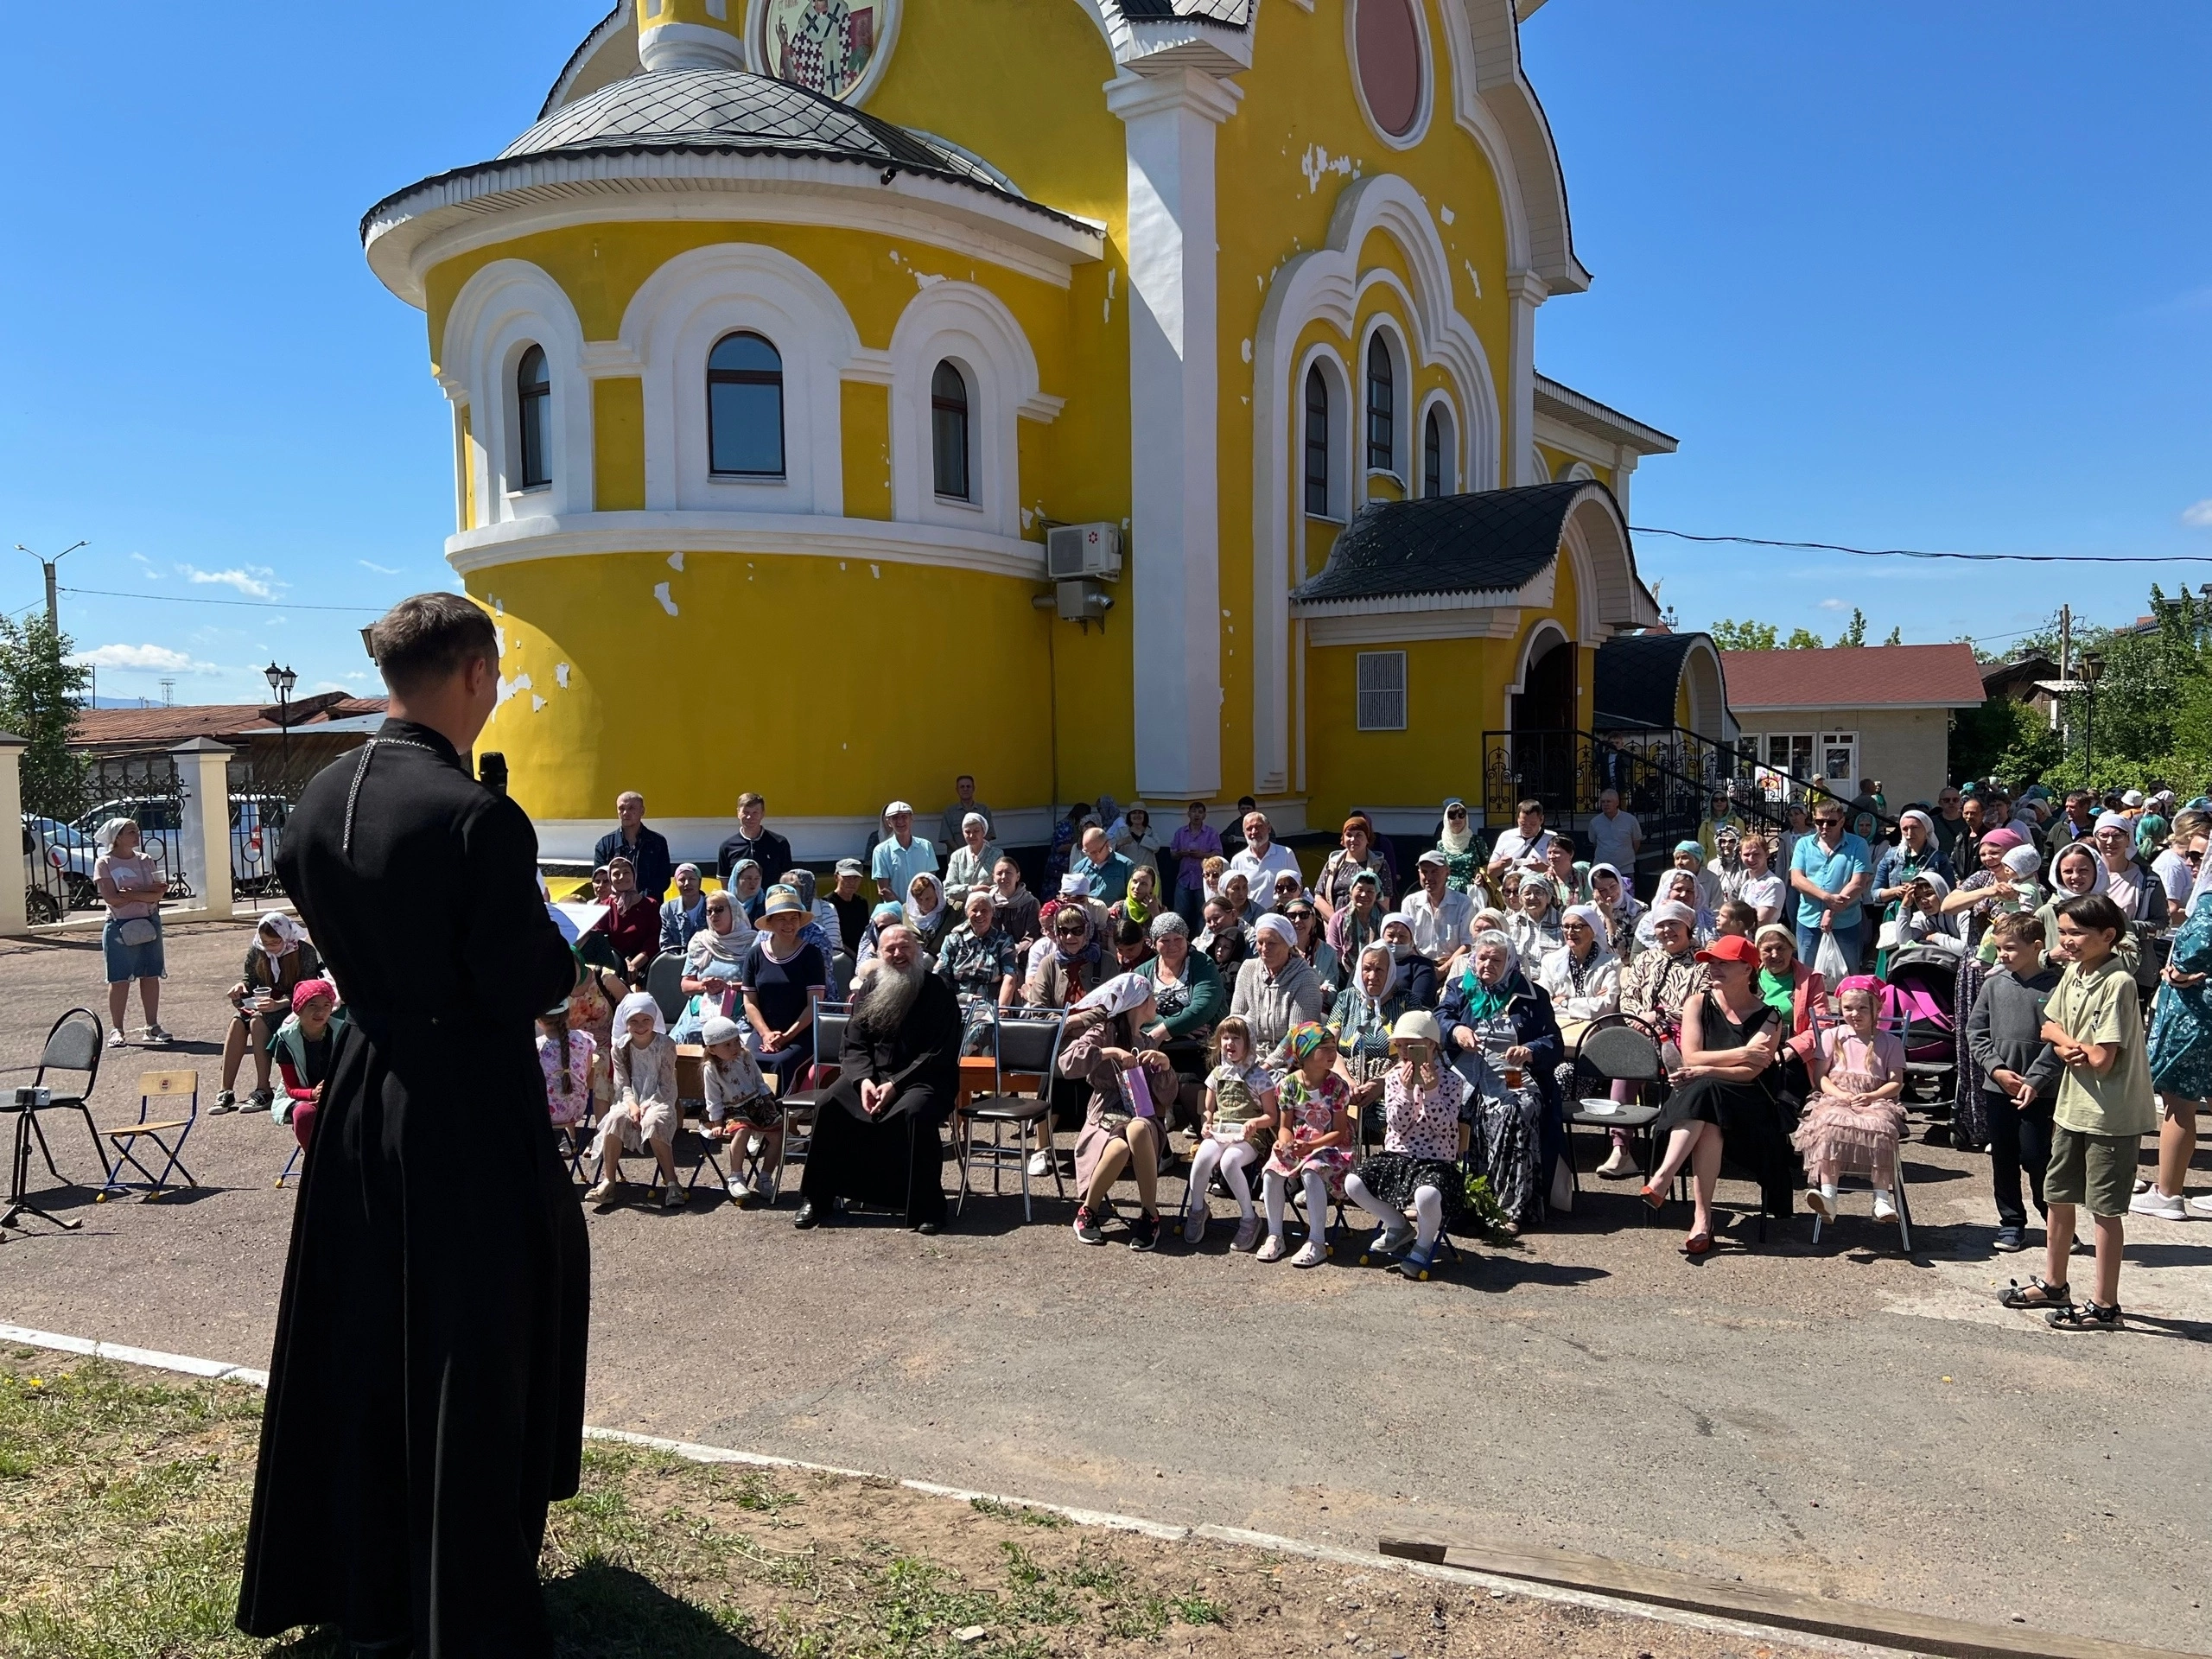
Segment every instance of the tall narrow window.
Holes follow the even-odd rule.
[[[931,390],[935,486],[937,495],[964,500],[972,499],[969,461],[970,413],[968,387],[961,370],[950,360],[941,361],[934,371]]]
[[[709,358],[707,381],[711,472],[715,474],[779,478],[785,473],[784,429],[784,384],[780,357],[774,346],[758,334],[739,332],[718,341]]]
[[[1372,470],[1395,471],[1395,369],[1389,346],[1382,334],[1379,332],[1370,339],[1367,368],[1368,467]]]
[[[517,422],[519,457],[519,488],[528,490],[549,486],[550,480],[549,456],[550,382],[546,355],[542,347],[533,343],[522,355],[517,368]]]
[[[1426,418],[1424,433],[1422,493],[1425,498],[1439,498],[1446,493],[1446,482],[1444,475],[1445,446],[1440,410],[1432,406]]]
[[[1326,378],[1318,363],[1310,369],[1306,385],[1305,478],[1306,512],[1311,515],[1326,517],[1330,512],[1330,397]]]

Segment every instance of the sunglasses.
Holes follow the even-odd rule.
[[[1447,818],[1464,820],[1468,815],[1464,809],[1453,809],[1446,813]]]

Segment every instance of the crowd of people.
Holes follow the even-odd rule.
[[[1623,1128],[1598,1170],[1660,1206],[1678,1173],[1689,1178],[1692,1256],[1712,1249],[1713,1192],[1725,1161],[1757,1179],[1767,1209],[1836,1215],[1845,1179],[1866,1177],[1876,1222],[1891,1221],[1910,1074],[1896,970],[1946,959],[1956,1052],[1948,1130],[1955,1146],[1989,1152],[1999,1250],[2026,1248],[2030,1201],[2044,1217],[2048,1271],[2008,1295],[2094,1323],[2113,1309],[2122,1216],[2212,1214],[2212,1198],[2185,1195],[2197,1106],[2212,1090],[2212,913],[2196,910],[2212,804],[2151,793],[1949,788],[1890,817],[1878,783],[1773,813],[1728,788],[1644,881],[1643,827],[1608,789],[1577,839],[1549,828],[1537,799],[1486,838],[1462,799],[1444,802],[1429,842],[1413,852],[1355,813],[1311,875],[1250,800],[1224,834],[1196,801],[1164,832],[1141,803],[1076,802],[1053,826],[1040,897],[966,776],[928,828],[903,800],[822,887],[749,791],[712,865],[676,861],[631,791],[596,849],[575,992],[541,1020],[540,1055],[551,1122],[575,1141],[594,1205],[620,1201],[625,1154],[652,1157],[665,1205],[684,1202],[672,1152],[686,1093],[702,1098],[709,1135],[731,1144],[729,1196],[760,1203],[782,1147],[783,1099],[823,1080],[797,1224],[824,1225],[852,1202],[884,1205],[925,1231],[944,1224],[941,1132],[957,1110],[959,1058],[992,1052],[1001,1020],[1041,1008],[1065,1018],[1057,1073],[1028,1157],[1031,1177],[1058,1176],[1071,1134],[1077,1238],[1104,1243],[1121,1182],[1135,1187],[1128,1242],[1156,1246],[1160,1174],[1187,1159],[1186,1240],[1204,1236],[1212,1182],[1236,1205],[1233,1248],[1311,1267],[1341,1204],[1374,1215],[1382,1252],[1418,1273],[1466,1211],[1471,1173],[1505,1228],[1535,1227],[1573,1196],[1565,1142],[1584,1036],[1599,1025],[1630,1023],[1652,1038],[1666,1070],[1649,1168]],[[289,915],[263,917],[232,996],[217,1113],[239,1109],[238,1076],[252,1063],[251,1109],[270,1110],[305,1140],[340,1006],[314,944]],[[116,1001],[138,982],[154,1024],[161,938],[134,934],[135,827],[119,821],[96,880],[114,886],[107,960]],[[2062,1250],[2086,1204],[2100,1244],[2098,1295],[2075,1309]],[[817,1052],[819,1010],[850,1004],[841,1052]],[[2135,1180],[2133,1136],[2160,1135],[2156,1174]],[[657,960],[675,963],[676,1008],[647,988]],[[680,1080],[678,1047],[699,1047],[698,1081]],[[1288,1211],[1302,1203],[1304,1237],[1293,1251]]]

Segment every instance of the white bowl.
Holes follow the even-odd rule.
[[[1592,1115],[1607,1116],[1615,1114],[1619,1109],[1619,1103],[1608,1097],[1586,1097],[1579,1103],[1585,1111]]]

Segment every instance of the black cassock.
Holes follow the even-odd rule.
[[[837,1081],[817,1111],[814,1137],[804,1167],[802,1194],[818,1204],[837,1196],[900,1211],[909,1225],[944,1222],[942,1125],[956,1104],[963,1019],[955,994],[941,977],[925,972],[915,1003],[890,1039],[872,1043],[862,1036],[857,1019],[848,1023]],[[861,1110],[858,1087],[862,1079],[897,1084],[889,1109],[873,1119]]]
[[[535,832],[522,809],[471,779],[449,742],[427,728],[387,720],[372,745],[327,767],[309,784],[285,829],[277,868],[346,1000],[347,1015],[300,1181],[267,1398],[238,1624],[251,1635],[274,1636],[296,1624],[337,1624],[359,1642],[411,1637],[416,1657],[543,1654],[549,1644],[536,1572],[549,1502],[578,1487],[588,1300],[588,1245],[578,1202],[554,1146],[534,1043],[533,1017],[571,990],[575,965],[536,887]]]

